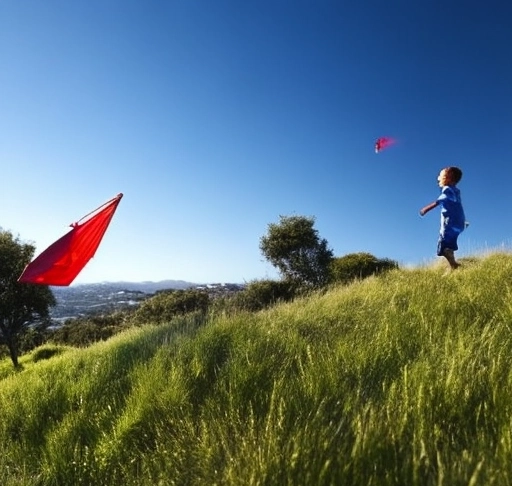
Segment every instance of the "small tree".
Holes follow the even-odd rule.
[[[33,257],[35,250],[33,245],[22,243],[9,232],[0,229],[0,344],[5,344],[9,350],[9,354],[14,366],[18,367],[19,342],[22,335],[31,325],[46,321],[49,317],[49,308],[57,303],[48,286],[18,283],[17,280],[25,267]]]
[[[356,279],[361,279],[400,267],[397,262],[388,258],[380,259],[369,253],[363,252],[346,254],[345,256],[334,258],[331,263],[331,282],[347,284]]]
[[[268,225],[268,234],[260,239],[260,249],[267,260],[278,269],[284,279],[294,281],[314,287],[320,287],[328,283],[329,273],[329,267],[333,257],[333,252],[328,247],[327,241],[319,237],[318,232],[314,227],[314,218],[301,216],[280,216],[280,223]]]

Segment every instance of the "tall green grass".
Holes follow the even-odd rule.
[[[258,313],[208,317],[204,322],[185,318],[167,324],[134,329],[86,349],[40,349],[22,358],[23,372],[10,373],[0,365],[0,484],[7,485],[386,485],[512,485],[512,372],[512,255],[499,253],[465,260],[461,269],[446,276],[440,266],[390,272]]]

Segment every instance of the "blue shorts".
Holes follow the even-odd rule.
[[[454,251],[458,250],[457,240],[460,232],[446,226],[440,234],[438,242],[437,251],[437,256],[444,256],[444,249],[450,249]]]

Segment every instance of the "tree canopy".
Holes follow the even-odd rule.
[[[25,267],[33,257],[35,249],[33,245],[21,242],[9,232],[0,229],[0,344],[6,345],[11,359],[16,368],[18,364],[19,341],[22,334],[33,324],[41,323],[48,319],[50,307],[56,304],[55,297],[48,286],[18,283],[17,280]]]
[[[294,281],[314,287],[320,287],[326,284],[329,278],[329,267],[333,257],[333,253],[326,240],[321,238],[314,226],[315,219],[311,217],[299,216],[280,216],[280,223],[271,223],[268,227],[268,234],[260,238],[260,250],[267,260],[278,269],[284,279]]]

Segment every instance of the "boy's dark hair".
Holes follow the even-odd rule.
[[[455,184],[457,184],[461,179],[463,174],[461,169],[457,167],[453,166],[446,168],[447,173],[448,173]]]

